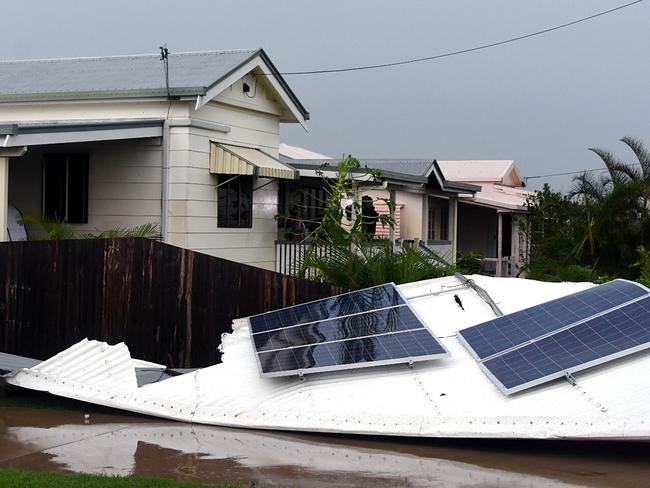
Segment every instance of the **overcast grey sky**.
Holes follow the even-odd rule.
[[[650,0],[635,6],[570,28],[505,46],[430,62],[363,72],[288,77],[288,81],[311,113],[310,133],[289,124],[283,128],[283,141],[335,156],[349,153],[361,157],[414,157],[448,159],[515,159],[525,176],[599,167],[601,162],[586,149],[593,145],[613,150],[623,158],[632,158],[618,140],[625,135],[637,136],[650,146]],[[281,71],[290,71],[386,62],[429,55],[495,41],[560,24],[623,4],[625,0],[559,0],[331,1],[217,1],[201,0],[167,1],[24,0],[2,3],[2,38],[0,59],[16,59],[152,53],[164,42],[172,52],[237,48],[264,47]],[[547,178],[555,188],[567,190],[571,177]],[[529,187],[538,188],[544,180],[530,180]]]

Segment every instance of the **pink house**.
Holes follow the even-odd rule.
[[[513,160],[441,160],[437,162],[445,178],[451,181],[468,183],[480,186],[481,190],[472,196],[460,200],[458,206],[458,251],[462,253],[477,252],[485,256],[486,268],[499,276],[519,276],[528,252],[528,242],[521,228],[526,212],[526,199],[534,193],[524,189],[525,181],[519,172]]]

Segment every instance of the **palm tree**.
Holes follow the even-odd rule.
[[[590,150],[599,156],[607,168],[613,189],[619,189],[623,186],[627,186],[629,191],[638,193],[637,209],[639,216],[640,244],[644,245],[645,232],[648,223],[650,196],[650,153],[639,139],[627,136],[619,140],[630,148],[636,157],[636,162],[628,163],[618,160],[611,152],[597,148],[590,148]]]
[[[598,176],[584,173],[574,178],[574,182],[570,196],[581,198],[587,210],[587,219],[585,233],[581,248],[588,244],[591,263],[614,273],[626,272],[627,268],[634,262],[637,243],[643,245],[646,228],[649,222],[648,218],[650,195],[650,156],[640,141],[630,137],[623,137],[622,141],[633,151],[637,159],[635,163],[626,163],[621,161],[609,151],[597,148],[588,148],[601,158],[605,166],[605,174]]]

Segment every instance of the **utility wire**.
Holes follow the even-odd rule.
[[[538,175],[523,177],[526,182],[530,179],[535,179],[547,177],[560,176],[576,174],[580,174],[588,172],[603,171],[607,171],[607,168],[592,168],[594,169],[589,169],[567,172],[548,174]]]
[[[560,176],[576,174],[580,174],[590,172],[604,172],[609,170],[606,168],[594,168],[590,169],[586,169],[567,172],[554,173],[550,174],[536,175],[532,176],[524,177],[525,183],[530,179],[535,179],[547,177]],[[633,163],[632,166],[636,164],[641,164],[639,163]]]
[[[334,73],[379,69],[434,60],[468,53],[491,48],[515,42],[565,28],[600,17],[607,15],[643,2],[645,0],[637,0],[626,4],[566,23],[530,33],[496,42],[481,45],[465,49],[424,57],[410,59],[394,62],[341,68],[323,69],[304,71],[281,72],[282,75],[304,75]],[[263,73],[268,76],[271,73]]]

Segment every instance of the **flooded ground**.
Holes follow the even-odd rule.
[[[157,476],[186,481],[209,482],[226,482],[247,485],[252,482],[261,487],[349,487],[366,486],[376,488],[401,486],[416,487],[637,487],[650,485],[650,446],[642,445],[565,443],[545,442],[541,443],[418,441],[399,439],[344,438],[336,436],[291,434],[210,427],[170,422],[124,414],[49,397],[12,395],[0,398],[0,466],[70,472]]]

